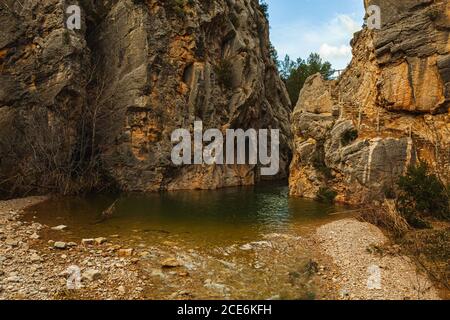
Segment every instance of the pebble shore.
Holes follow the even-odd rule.
[[[418,272],[416,267],[409,257],[403,256],[395,252],[395,246],[388,252],[380,252],[379,249],[388,243],[388,239],[377,226],[352,219],[344,219],[324,225],[317,230],[316,236],[323,251],[332,258],[334,263],[338,267],[339,276],[332,280],[340,286],[340,297],[355,300],[438,300],[439,296],[432,284],[426,276]]]

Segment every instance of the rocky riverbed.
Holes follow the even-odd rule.
[[[59,241],[55,242],[44,240],[42,236],[48,228],[38,223],[27,223],[20,220],[22,211],[26,207],[45,200],[42,196],[22,199],[0,202],[0,269],[0,299],[60,299],[72,297],[77,298],[119,298],[125,294],[125,286],[135,288],[128,293],[127,298],[139,298],[141,281],[132,260],[118,256],[114,257],[109,254],[109,250],[100,250],[96,248],[87,246],[82,247],[78,244]],[[90,289],[88,295],[84,295],[85,290],[67,290],[68,267],[79,264],[82,269],[83,286]],[[101,276],[108,273],[108,277]]]
[[[66,230],[71,228],[63,225],[47,226],[31,221],[25,221],[22,216],[23,208],[45,200],[41,196],[0,202],[0,299],[250,299],[432,299],[439,298],[425,277],[416,274],[412,264],[401,257],[379,257],[368,249],[386,240],[376,227],[351,220],[343,220],[320,227],[315,235],[303,237],[293,234],[267,234],[259,241],[213,248],[189,247],[172,239],[148,245],[142,242],[138,229],[130,240],[113,235],[75,241],[67,236]],[[382,268],[382,289],[367,290],[367,267],[374,264]],[[317,250],[319,244],[326,255]]]
[[[174,240],[161,241],[150,246],[143,241],[139,230],[133,230],[134,235],[127,239],[117,235],[75,240],[69,234],[70,226],[59,225],[49,226],[23,219],[23,209],[46,199],[37,197],[0,202],[0,299],[250,299],[294,299],[333,298],[335,288],[316,275],[316,271],[326,269],[316,262],[319,258],[310,256],[311,240],[297,236],[286,234],[268,234],[260,241],[211,248],[189,247]]]

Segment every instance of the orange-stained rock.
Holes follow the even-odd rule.
[[[355,34],[353,41],[353,60],[337,81],[319,82],[317,74],[308,80],[292,117],[292,125],[294,136],[294,149],[289,182],[291,195],[314,198],[321,186],[337,191],[337,201],[355,204],[383,197],[385,192],[394,187],[398,177],[404,173],[407,167],[420,161],[426,161],[440,178],[446,183],[450,182],[450,40],[448,33],[450,11],[449,1],[437,0],[422,1],[412,0],[394,2],[386,0],[366,0],[365,5],[376,4],[381,7],[383,23],[382,30],[371,31],[366,29]],[[328,115],[315,115],[311,113],[325,112],[330,105],[334,105],[333,119]],[[332,103],[321,98],[313,101],[313,96],[332,96]],[[309,107],[320,101],[321,105]]]
[[[260,178],[256,166],[219,166],[213,167],[175,166],[170,160],[172,148],[171,135],[176,128],[191,129],[195,120],[202,120],[205,128],[280,129],[281,151],[280,177],[287,178],[291,136],[289,119],[291,107],[288,95],[270,53],[269,26],[263,11],[256,0],[178,1],[157,0],[81,1],[83,15],[81,30],[70,31],[65,28],[65,2],[57,0],[36,1],[35,0],[9,1],[9,10],[0,10],[0,159],[0,191],[25,192],[38,188],[40,192],[73,193],[101,188],[110,183],[124,191],[143,192],[180,189],[213,189],[223,187],[255,184]]]

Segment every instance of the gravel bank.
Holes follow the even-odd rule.
[[[125,296],[131,299],[139,299],[142,295],[142,280],[138,278],[138,273],[131,257],[118,257],[116,248],[114,245],[98,247],[60,242],[64,245],[59,248],[53,243],[49,243],[41,236],[50,228],[40,224],[21,221],[22,209],[47,199],[43,197],[29,197],[29,198],[0,201],[0,300],[19,299],[47,300],[52,299],[120,299]],[[82,279],[81,290],[71,291],[67,290],[67,279],[70,272],[69,268],[74,265],[79,266]]]
[[[316,236],[324,253],[332,257],[338,269],[339,276],[332,279],[340,288],[340,295],[343,299],[366,300],[399,300],[418,299],[422,300],[439,299],[438,294],[427,277],[417,272],[414,263],[407,257],[392,253],[387,254],[377,249],[389,241],[376,226],[353,219],[346,219],[327,224],[317,229]]]

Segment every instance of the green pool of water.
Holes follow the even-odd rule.
[[[67,234],[75,239],[115,235],[130,237],[138,233],[143,240],[153,241],[157,238],[165,239],[176,238],[184,242],[202,246],[213,245],[222,245],[259,240],[264,234],[293,232],[302,233],[328,221],[335,220],[337,216],[329,214],[341,211],[346,208],[322,204],[315,201],[288,197],[288,186],[282,185],[262,185],[264,186],[231,188],[212,191],[183,191],[168,193],[141,195],[129,195],[120,197],[101,195],[82,198],[70,197],[49,200],[30,209],[28,213],[28,218],[51,226],[68,225]],[[118,199],[112,218],[99,222],[101,213]]]

